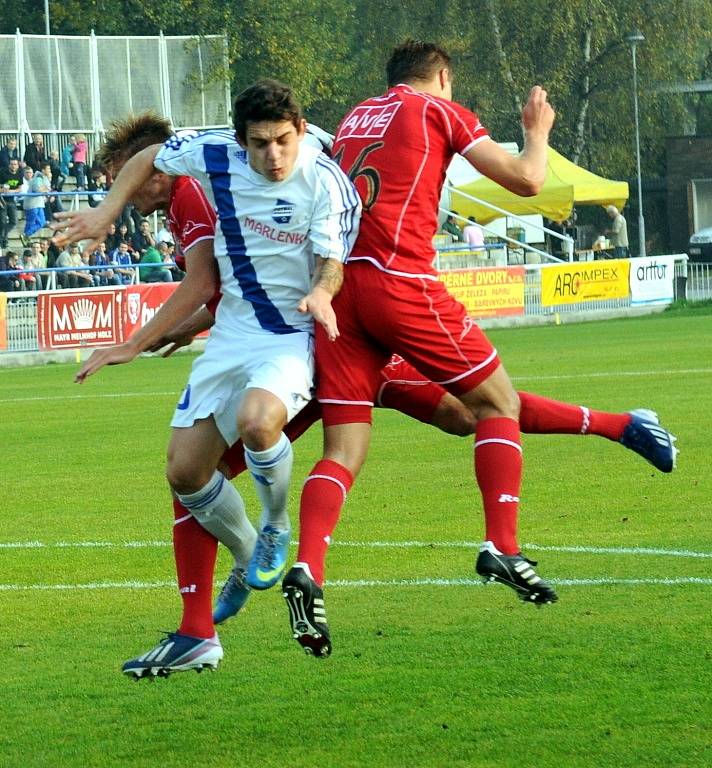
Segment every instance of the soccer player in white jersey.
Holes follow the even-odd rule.
[[[177,497],[198,520],[244,522],[244,562],[252,588],[266,588],[277,582],[287,562],[289,523],[286,504],[292,461],[291,445],[281,429],[310,400],[313,381],[313,321],[319,322],[330,339],[339,334],[330,301],[341,285],[343,264],[357,232],[361,204],[351,183],[332,161],[315,148],[302,144],[306,124],[289,87],[264,79],[237,96],[233,113],[237,140],[228,132],[207,132],[149,147],[133,156],[118,175],[110,193],[99,207],[65,216],[55,237],[59,244],[82,239],[101,240],[127,200],[158,171],[171,175],[193,176],[201,182],[218,215],[214,244],[223,295],[204,354],[196,362],[171,424],[174,428],[168,452],[167,477]],[[207,667],[215,667],[223,654],[217,635],[207,640],[171,632],[157,647],[123,665],[126,673],[138,677],[160,673],[202,660]],[[263,507],[261,531],[257,545],[238,492],[217,469],[221,454],[241,436],[247,462]]]

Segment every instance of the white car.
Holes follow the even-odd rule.
[[[693,234],[690,238],[688,246],[688,253],[691,261],[712,263],[712,227],[706,227]]]

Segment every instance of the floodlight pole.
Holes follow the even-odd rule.
[[[640,148],[637,71],[636,49],[638,44],[642,43],[645,39],[642,33],[637,28],[633,32],[626,36],[626,41],[630,46],[632,56],[633,78],[634,121],[635,127],[637,180],[638,206],[639,241],[639,256],[646,257],[645,232],[645,228],[642,199],[641,158]]]
[[[51,34],[50,29],[50,21],[49,4],[49,0],[44,0],[45,29],[45,33],[48,37]]]

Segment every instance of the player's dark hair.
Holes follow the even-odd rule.
[[[299,130],[302,118],[302,111],[290,87],[272,79],[262,79],[247,88],[236,97],[233,107],[233,123],[236,135],[242,142],[246,142],[247,124],[264,121],[289,121]]]
[[[131,157],[151,145],[163,143],[174,134],[169,120],[151,110],[135,115],[130,115],[122,120],[113,121],[100,148],[97,153],[98,162],[110,171],[113,171],[114,166],[123,164]]]
[[[391,87],[400,83],[407,83],[419,80],[426,81],[431,79],[440,69],[447,68],[451,69],[451,58],[447,52],[436,44],[412,39],[408,39],[394,49],[386,65],[387,85]]]

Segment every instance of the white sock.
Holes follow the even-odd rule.
[[[231,551],[236,563],[239,567],[246,567],[252,555],[257,537],[256,531],[246,515],[244,502],[235,487],[220,472],[215,471],[209,482],[200,490],[191,494],[177,494],[178,499],[191,513],[199,523]]]
[[[276,444],[267,450],[261,451],[252,451],[245,447],[245,457],[247,466],[252,475],[258,496],[262,505],[261,527],[268,524],[281,529],[290,529],[290,522],[287,510],[287,505],[289,486],[293,461],[292,445],[283,432]]]

